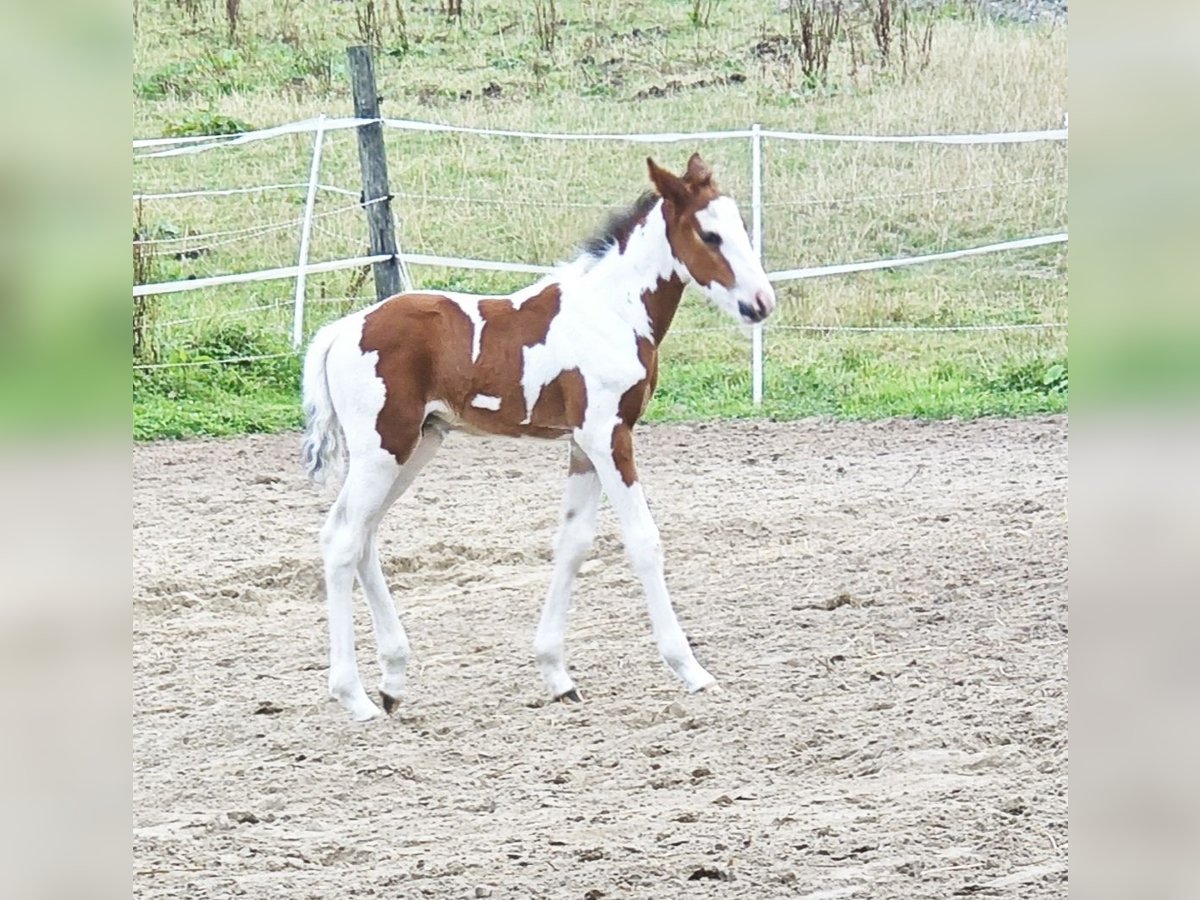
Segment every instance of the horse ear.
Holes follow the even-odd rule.
[[[673,203],[679,209],[685,208],[690,199],[690,191],[682,179],[658,166],[651,157],[647,157],[647,161],[650,178],[658,192],[664,199]]]
[[[693,153],[688,162],[684,180],[696,188],[706,187],[711,184],[713,176],[712,168],[701,158],[700,153]]]

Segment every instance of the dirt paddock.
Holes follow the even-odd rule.
[[[687,696],[655,654],[641,594],[624,557],[611,509],[602,510],[598,542],[580,577],[568,637],[568,659],[585,703],[545,704],[530,647],[546,583],[566,456],[562,445],[453,438],[383,523],[383,564],[414,648],[408,695],[391,719],[355,725],[325,695],[326,636],[316,535],[331,496],[307,484],[298,468],[298,435],[142,445],[134,449],[134,851],[136,897],[767,898],[1064,897],[1067,889],[1066,418],[963,423],[730,423],[639,428],[639,468],[665,543],[668,581],[684,628],[722,690]],[[356,593],[360,669],[369,690],[379,678],[365,604]]]

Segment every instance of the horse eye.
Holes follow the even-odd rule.
[[[715,248],[720,246],[722,242],[721,235],[711,232],[704,231],[699,234],[703,242]]]

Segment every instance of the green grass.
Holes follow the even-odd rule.
[[[783,130],[893,133],[984,131],[1057,126],[1066,106],[1066,42],[1063,28],[999,26],[977,18],[968,4],[939,10],[928,65],[881,63],[860,20],[856,62],[845,39],[835,47],[826,82],[805,81],[795,60],[762,54],[762,45],[783,46],[793,24],[770,3],[740,0],[712,4],[707,28],[691,22],[692,3],[581,0],[557,3],[560,23],[552,53],[538,45],[532,4],[495,0],[469,6],[461,22],[448,20],[432,5],[403,4],[404,26],[380,3],[379,85],[388,116],[532,130],[643,131],[742,128],[752,122]],[[749,405],[749,339],[690,292],[666,346],[659,391],[647,418],[669,420],[738,416],[970,416],[1062,411],[1066,404],[1066,331],[857,333],[788,330],[795,326],[923,326],[1066,321],[1067,265],[1064,245],[940,264],[780,285],[780,308],[767,334],[765,405]],[[1066,229],[1066,148],[1061,143],[969,148],[767,142],[765,148],[765,254],[770,269],[945,250]],[[609,208],[627,203],[644,188],[644,156],[678,167],[695,148],[713,163],[723,187],[747,208],[750,148],[741,141],[688,145],[562,144],[388,131],[389,160],[401,245],[415,252],[549,263],[568,257]],[[141,0],[136,13],[133,94],[135,132],[140,136],[226,131],[350,111],[343,47],[361,40],[359,21],[367,0],[269,0],[246,7],[231,43],[222,5]],[[258,195],[149,201],[140,210],[140,233],[161,241],[147,280],[170,280],[294,263],[305,192],[295,189]],[[198,367],[134,374],[134,432],[139,439],[271,430],[299,425],[297,359]],[[237,345],[255,355],[287,352],[293,284],[274,281],[158,297],[151,332],[160,362],[184,362]],[[305,182],[313,138],[299,135],[231,150],[134,163],[136,192]],[[321,194],[311,259],[331,259],[365,252],[365,227],[352,197]],[[307,331],[371,299],[367,272],[341,272],[309,277]],[[524,285],[521,275],[415,268],[419,286],[496,293]],[[327,136],[320,180],[352,191],[359,187],[355,137],[347,130]],[[1058,365],[1065,378],[1040,381]]]
[[[920,369],[881,365],[857,368],[843,361],[774,366],[765,380],[765,403],[755,408],[750,401],[751,384],[749,370],[707,360],[682,360],[664,369],[659,388],[644,420],[651,422],[692,421],[709,419],[765,417],[781,420],[812,416],[867,419],[895,416],[913,416],[937,419],[1060,412],[1066,409],[1066,388],[1057,373],[1066,370],[1065,358],[1004,366],[996,378],[951,365]],[[284,366],[245,362],[231,367],[237,376],[193,373],[167,378],[136,378],[134,392],[134,437],[138,440],[282,431],[303,426],[297,395],[299,372],[298,359],[289,359]]]

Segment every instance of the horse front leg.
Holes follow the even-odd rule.
[[[608,436],[600,434],[580,435],[584,447],[592,461],[604,492],[611,502],[618,517],[627,554],[643,587],[655,641],[664,661],[683,682],[690,692],[697,692],[715,684],[715,679],[697,661],[674,612],[665,582],[663,549],[659,531],[653,520],[634,466],[632,432],[628,426],[619,423]]]
[[[554,542],[553,573],[534,642],[535,659],[552,698],[576,701],[581,700],[565,667],[565,634],[573,584],[578,572],[592,545],[600,496],[600,483],[592,463],[581,449],[572,442],[567,482],[563,499],[561,523]]]

